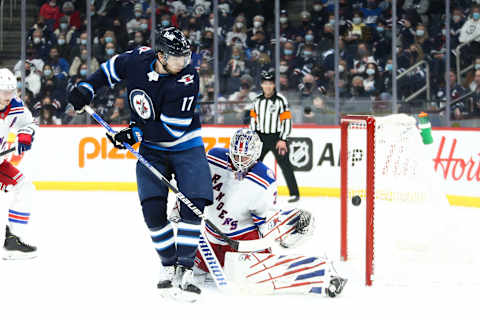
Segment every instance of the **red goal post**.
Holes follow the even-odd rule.
[[[341,257],[344,261],[348,261],[348,245],[347,236],[348,232],[347,228],[348,210],[348,166],[349,158],[348,154],[349,128],[366,129],[366,172],[365,199],[366,203],[365,258],[365,284],[369,286],[372,285],[374,254],[374,211],[375,179],[374,171],[375,167],[375,119],[373,116],[347,115],[341,117],[341,151],[340,155],[341,171],[341,192],[340,196],[341,206]]]

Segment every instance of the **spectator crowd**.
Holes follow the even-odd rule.
[[[240,121],[245,119],[245,109],[260,90],[260,72],[273,68],[275,55],[274,0],[219,0],[218,30],[220,75],[217,79],[213,72],[214,19],[212,2],[207,0],[157,1],[155,13],[157,25],[152,26],[150,1],[103,0],[83,1],[37,0],[39,14],[28,32],[25,67],[26,102],[41,124],[70,124],[82,121],[66,108],[66,89],[68,85],[77,83],[100,68],[101,64],[115,55],[139,46],[149,46],[151,30],[163,26],[176,26],[184,32],[192,43],[192,61],[200,76],[200,104],[198,109],[205,123],[223,123],[223,114],[234,113]],[[445,88],[445,60],[450,57],[452,70],[450,77],[453,119],[463,119],[480,115],[480,0],[452,0],[450,28],[451,48],[467,43],[461,53],[461,69],[470,68],[458,82],[456,76],[456,51],[447,52],[445,48],[446,31],[444,1],[417,0],[399,0],[397,11],[397,75],[406,74],[397,81],[398,97],[402,101],[410,97],[426,84],[428,74],[431,96],[428,106],[441,111],[447,94]],[[280,13],[280,91],[307,117],[314,111],[328,111],[330,101],[335,95],[334,9],[333,1],[323,0],[305,1],[306,10],[292,15],[285,9]],[[389,103],[392,93],[392,9],[390,0],[340,0],[339,76],[340,99],[345,102],[369,101],[377,110],[390,110]],[[98,112],[110,122],[116,124],[129,123],[129,113],[125,87],[119,85],[96,93],[94,105]],[[91,11],[91,60],[88,66],[86,15],[87,2]],[[218,108],[213,107],[215,81],[219,84]],[[15,65],[16,76],[20,79],[22,60]],[[281,1],[282,9],[290,7],[291,1]],[[425,91],[414,99],[428,99]],[[468,99],[457,99],[467,95]]]

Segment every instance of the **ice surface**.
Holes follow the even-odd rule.
[[[466,277],[459,269],[450,270],[435,284],[408,283],[402,286],[376,284],[370,288],[364,287],[362,275],[355,272],[351,264],[336,262],[337,270],[349,281],[341,297],[334,299],[315,296],[225,296],[213,289],[205,290],[201,301],[194,304],[182,304],[160,298],[156,291],[155,286],[159,272],[159,261],[146,231],[136,193],[130,192],[64,192],[42,191],[35,194],[35,208],[31,217],[32,237],[39,248],[39,258],[27,261],[0,261],[0,318],[5,320],[42,319],[54,320],[95,319],[284,319],[393,319],[478,318],[478,275],[474,285],[466,281],[461,285],[452,285],[448,279]],[[315,214],[317,224],[315,237],[293,252],[314,255],[326,255],[335,260],[339,260],[339,200],[335,198],[302,198],[297,206],[309,210]],[[454,213],[459,216],[450,230],[457,233],[444,235],[464,241],[460,244],[478,253],[480,244],[474,236],[480,225],[480,209],[457,208]],[[6,222],[7,199],[3,194],[0,199],[0,210],[5,213],[1,221]],[[480,267],[475,261],[464,261],[471,267]]]

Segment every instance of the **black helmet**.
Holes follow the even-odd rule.
[[[185,56],[191,54],[191,48],[190,43],[184,35],[181,30],[175,27],[169,27],[165,28],[161,28],[156,31],[155,46],[156,53],[160,52],[164,54],[176,56]]]
[[[269,71],[265,70],[261,72],[261,81],[275,81],[275,75],[273,71]]]

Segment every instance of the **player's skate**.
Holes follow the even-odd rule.
[[[18,260],[35,258],[37,255],[37,251],[36,247],[25,243],[17,236],[10,232],[10,228],[6,225],[6,232],[4,244],[4,254],[3,259],[8,260]]]
[[[176,271],[177,275],[176,278],[180,280],[178,287],[180,289],[177,293],[177,299],[182,301],[189,302],[195,302],[199,298],[201,291],[195,283],[194,278],[193,270],[189,268],[182,266],[178,266]]]
[[[174,298],[175,294],[174,293],[175,289],[178,285],[178,281],[176,278],[176,270],[177,266],[163,266],[160,274],[160,278],[157,287],[161,296],[165,298]]]
[[[330,284],[329,285],[326,289],[325,291],[328,296],[333,298],[339,295],[342,291],[344,287],[348,280],[347,279],[336,276],[332,276],[330,280]]]

